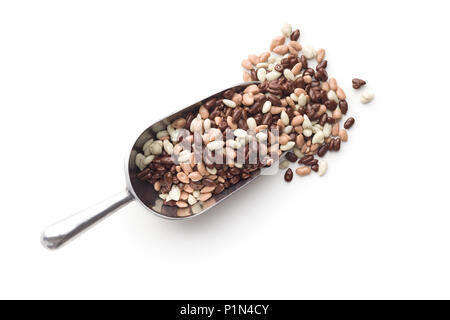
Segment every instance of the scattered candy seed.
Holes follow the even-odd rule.
[[[365,91],[361,96],[360,101],[361,99],[361,103],[366,104],[370,102],[374,99],[374,95],[373,93],[369,91]]]
[[[321,159],[320,161],[319,159],[318,166],[318,172],[319,176],[323,176],[326,172],[328,168],[328,164],[326,160]]]
[[[344,124],[344,128],[346,129],[350,129],[353,125],[355,123],[355,119],[352,117],[351,117],[347,119]]]
[[[366,85],[366,81],[363,81],[365,80],[355,78],[355,79],[352,80],[352,85],[354,89],[358,89],[365,85]]]
[[[303,55],[304,55],[306,59],[310,60],[315,58],[317,53],[315,49],[311,46],[304,46],[303,49]]]
[[[281,31],[284,36],[289,38],[291,36],[292,32],[292,26],[290,24],[286,24],[282,27]]]
[[[284,178],[286,182],[291,182],[293,178],[293,172],[290,168],[288,169],[287,169],[285,173]]]
[[[300,167],[296,169],[297,176],[298,175],[303,177],[304,176],[305,176],[309,175],[311,172],[311,168],[307,166],[302,166],[304,167]]]
[[[300,32],[299,29],[294,30],[291,34],[290,37],[290,38],[292,41],[296,41],[298,40],[300,36]]]

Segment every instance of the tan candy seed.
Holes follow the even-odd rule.
[[[337,84],[337,82],[335,78],[331,77],[328,82],[331,90],[336,91],[338,87]]]
[[[202,105],[199,109],[199,113],[202,119],[207,119],[209,116],[209,111]]]
[[[291,45],[288,45],[288,49],[290,54],[296,56],[298,56],[298,51],[294,49]]]
[[[296,140],[296,145],[300,148],[302,148],[304,144],[304,136],[302,134],[298,134],[300,135],[297,135]]]
[[[214,191],[215,187],[216,186],[206,186],[202,188],[200,192],[203,194],[210,193],[213,191]]]
[[[243,74],[243,80],[244,82],[248,82],[252,81],[251,75],[246,71],[244,71]]]
[[[273,53],[274,52],[279,55],[283,55],[287,53],[289,50],[288,46],[286,45],[280,45],[276,47],[273,49]]]
[[[290,41],[289,44],[289,46],[293,47],[296,51],[301,51],[302,49],[302,48],[301,44],[297,41]]]
[[[296,75],[300,74],[300,73],[302,69],[302,63],[299,63],[295,64],[293,68],[291,70],[294,75]]]
[[[181,192],[180,200],[186,201],[188,198],[189,197],[189,193],[188,193],[184,191]]]
[[[290,141],[290,137],[286,134],[284,133],[279,137],[279,141],[280,145],[285,145]]]
[[[285,100],[290,107],[295,108],[295,104],[294,100],[290,97],[286,97]],[[296,99],[298,100],[297,96]]]
[[[250,106],[254,104],[254,98],[253,94],[252,94],[247,93],[243,95],[243,98],[242,103],[246,106]]]
[[[339,99],[340,100],[344,100],[346,99],[346,95],[343,89],[339,87],[338,88],[336,92],[336,94]]]
[[[332,131],[331,132],[332,136],[338,136],[339,134],[339,123],[335,123],[332,127]]]
[[[188,176],[192,181],[197,182],[201,180],[202,179],[202,175],[198,172],[197,171],[190,173]]]
[[[251,70],[253,69],[253,65],[252,64],[248,59],[244,59],[241,64],[244,69]]]
[[[243,98],[241,94],[235,93],[232,98],[232,101],[238,106],[240,106],[242,104],[242,100]]]
[[[230,116],[228,116],[226,121],[229,127],[234,130],[238,128],[237,124],[233,123],[232,117]]]
[[[259,57],[253,54],[249,54],[248,56],[248,60],[254,65],[257,65],[259,62]]]
[[[320,63],[324,60],[325,54],[325,50],[322,48],[318,49],[317,52],[316,59],[318,63]]]
[[[200,193],[199,200],[201,201],[205,201],[211,198],[212,197],[212,193],[202,193],[201,195]]]
[[[329,86],[328,82],[323,82],[321,85],[321,89],[327,92],[330,90],[330,86]]]
[[[339,134],[338,134],[342,141],[346,142],[347,140],[348,142],[348,134],[346,130],[342,128],[339,130]]]
[[[244,91],[244,93],[250,93],[254,95],[258,93],[259,93],[259,89],[257,85],[256,84],[252,84],[252,85],[247,86]]]
[[[311,153],[315,154],[316,152],[319,148],[321,144],[317,143],[312,145],[311,144],[310,151]]]
[[[269,52],[266,52],[262,53],[259,57],[260,62],[267,62],[270,56],[270,53]]]
[[[297,175],[302,176],[306,176],[310,174],[311,173],[311,169],[310,167],[302,166],[304,167],[300,167],[296,169],[296,171]]]
[[[283,45],[285,41],[285,37],[283,36],[278,36],[274,38],[271,43],[270,47],[270,51],[274,51],[272,50],[278,46]]]
[[[181,163],[180,166],[184,173],[188,175],[192,172],[192,169],[190,165],[186,163]]]
[[[205,176],[207,173],[205,165],[203,163],[199,163],[198,165],[197,163],[197,171],[203,176]]]
[[[180,182],[187,184],[190,182],[189,177],[183,172],[179,172],[177,175],[178,180],[180,180]]]
[[[285,109],[282,107],[272,106],[270,109],[270,113],[274,115],[279,114]]]
[[[300,126],[303,122],[303,116],[299,115],[297,116],[296,116],[292,119],[291,124],[292,126],[297,127],[295,126]]]
[[[194,189],[188,184],[186,184],[183,189],[184,191],[190,194],[194,192]]]
[[[186,119],[184,118],[180,118],[172,122],[172,124],[171,124],[173,128],[177,129],[182,128],[186,125]]]
[[[188,204],[186,202],[182,201],[177,201],[176,204],[179,208],[184,208],[188,207]]]
[[[342,113],[339,107],[338,107],[333,111],[332,115],[332,118],[336,120],[340,120],[342,117]]]

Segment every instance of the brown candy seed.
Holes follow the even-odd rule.
[[[350,129],[353,125],[355,123],[355,119],[352,117],[351,117],[347,119],[344,124],[344,128],[346,129]]]
[[[287,169],[285,173],[284,178],[286,182],[291,182],[293,178],[293,172],[290,168],[288,169]]]
[[[356,78],[352,80],[352,85],[354,89],[358,89],[365,85],[366,83],[367,82],[361,79]]]

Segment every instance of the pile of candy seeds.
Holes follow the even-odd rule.
[[[321,177],[326,173],[328,166],[326,159],[316,159],[315,157],[323,158],[328,151],[339,151],[341,147],[341,142],[346,142],[348,138],[347,130],[351,128],[355,122],[354,118],[348,117],[341,128],[340,122],[348,112],[348,105],[345,92],[338,84],[336,79],[328,76],[327,70],[328,62],[325,58],[326,52],[324,48],[316,49],[311,46],[302,46],[299,41],[300,33],[299,29],[293,30],[291,25],[287,24],[281,28],[281,35],[275,37],[270,44],[270,51],[264,52],[259,55],[251,54],[240,63],[244,69],[243,76],[243,81],[261,81],[260,89],[266,94],[271,114],[276,114],[280,109],[288,115],[290,122],[277,121],[277,125],[283,132],[284,136],[295,143],[294,147],[286,154],[286,159],[279,164],[281,169],[287,169],[284,177],[289,183],[293,178],[293,173],[289,166],[289,162],[298,162],[299,166],[295,171],[300,176],[305,176],[316,170]],[[367,90],[361,96],[361,103],[369,103],[375,96]],[[367,84],[363,79],[353,79],[353,88],[358,89]],[[274,96],[280,101],[274,105],[270,102],[270,96]]]
[[[242,63],[244,82],[257,81],[249,84],[242,90],[227,90],[220,97],[207,100],[197,110],[177,119],[156,133],[156,137],[147,141],[143,146],[141,153],[137,154],[135,162],[140,171],[138,178],[153,185],[165,205],[181,208],[194,207],[242,180],[248,179],[251,173],[263,167],[278,163],[278,157],[286,157],[279,164],[279,168],[286,169],[284,177],[289,183],[293,178],[293,171],[288,168],[290,162],[300,164],[295,171],[298,176],[307,176],[314,170],[321,176],[327,172],[328,164],[324,157],[326,153],[339,151],[342,143],[348,140],[347,130],[354,125],[355,119],[351,117],[343,120],[348,111],[347,95],[334,78],[328,76],[324,49],[315,49],[310,46],[302,46],[299,41],[300,33],[299,29],[292,31],[291,25],[284,25],[280,36],[275,37],[270,44],[270,50],[259,55],[250,54]],[[360,96],[363,103],[369,103],[374,97],[371,92],[365,92]],[[362,79],[353,79],[353,87],[358,89],[366,84]],[[180,215],[189,215],[186,210]]]

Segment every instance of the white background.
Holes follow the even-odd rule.
[[[0,6],[0,138],[2,149],[0,172],[0,298],[151,298],[156,299],[277,298],[450,298],[449,165],[448,121],[450,117],[448,89],[449,57],[448,31],[450,26],[446,1],[257,1],[1,1]],[[285,184],[281,174],[261,178],[252,186],[202,217],[179,223],[157,218],[133,203],[59,251],[47,251],[39,243],[40,232],[47,225],[124,189],[123,161],[129,145],[150,123],[215,91],[242,81],[240,62],[248,54],[265,52],[285,21],[302,30],[301,43],[326,48],[330,73],[349,94],[350,113],[357,121],[340,153],[327,155],[330,170],[322,179],[316,174]],[[371,105],[361,105],[350,83],[353,77],[365,78],[377,96]]]

